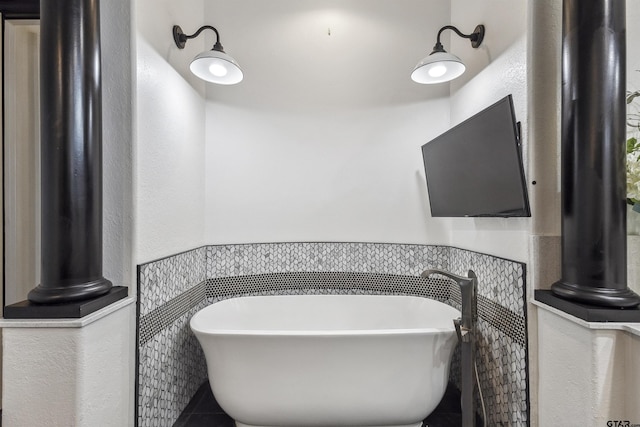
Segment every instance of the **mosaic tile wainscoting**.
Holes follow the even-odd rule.
[[[206,264],[207,248],[203,247],[138,266],[137,337],[137,389],[136,421],[138,426],[171,426],[178,417],[200,385],[207,377],[204,356],[198,342],[187,325],[191,317],[201,308],[207,305],[205,294],[206,280]]]
[[[525,265],[520,263],[460,249],[440,246],[358,243],[279,243],[207,246],[139,266],[137,413],[137,426],[172,426],[200,385],[206,380],[206,366],[200,346],[188,327],[189,318],[201,308],[218,300],[242,295],[295,294],[400,294],[430,297],[460,309],[460,293],[455,283],[437,276],[427,279],[419,278],[420,273],[429,268],[440,268],[462,275],[472,268],[479,277],[479,337],[477,350],[479,376],[486,409],[486,426],[529,426],[527,349],[525,307]],[[452,367],[452,381],[457,384],[458,359],[455,355]]]

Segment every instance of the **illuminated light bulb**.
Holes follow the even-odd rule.
[[[428,71],[429,76],[435,78],[443,76],[447,71],[447,67],[441,64],[439,64],[430,68]]]
[[[217,77],[221,77],[226,76],[228,72],[227,68],[223,65],[218,63],[215,63],[209,66],[209,70],[211,74]]]

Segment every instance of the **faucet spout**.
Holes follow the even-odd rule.
[[[429,269],[421,272],[421,277],[426,278],[433,274],[438,274],[446,277],[456,282],[460,288],[461,292],[462,318],[462,322],[461,326],[468,330],[473,331],[477,320],[477,275],[471,270],[468,271],[468,277],[461,276],[439,269]]]
[[[470,280],[470,278],[468,277],[460,276],[441,269],[427,269],[421,273],[421,277],[425,278],[433,274],[437,274],[445,276],[457,282],[458,283]]]

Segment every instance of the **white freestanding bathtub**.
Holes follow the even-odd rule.
[[[292,296],[258,296],[234,298],[215,303],[197,312],[189,322],[204,351],[211,387],[218,404],[241,426],[418,426],[435,408],[443,397],[447,385],[450,361],[457,339],[452,320],[460,316],[458,310],[437,301],[419,297],[374,295],[296,295]]]

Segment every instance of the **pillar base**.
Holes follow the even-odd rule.
[[[558,297],[548,290],[535,290],[535,300],[557,309],[588,322],[640,322],[640,307],[626,308],[601,307],[570,301],[566,299]]]
[[[620,308],[632,308],[640,305],[640,297],[628,288],[622,289],[616,289],[600,287],[588,287],[565,282],[561,280],[555,283],[551,286],[551,290],[556,296],[577,302],[603,307]]]
[[[72,318],[81,318],[128,296],[128,287],[117,286],[111,288],[107,293],[98,297],[69,303],[49,304],[37,304],[26,300],[4,307],[4,319],[49,319]]]
[[[94,281],[68,286],[61,285],[57,286],[44,286],[41,284],[29,292],[27,297],[30,302],[41,304],[51,304],[66,303],[93,298],[106,294],[113,286],[111,282],[103,277]]]

